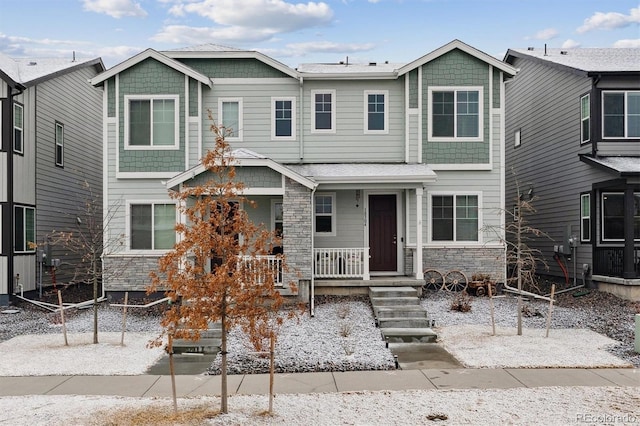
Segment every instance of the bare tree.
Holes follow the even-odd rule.
[[[242,196],[244,185],[235,178],[235,160],[225,139],[224,129],[212,124],[211,129],[216,139],[215,148],[207,153],[202,160],[210,178],[205,184],[183,187],[180,191],[172,192],[171,197],[179,201],[179,209],[186,220],[176,226],[179,238],[173,249],[160,259],[158,273],[151,273],[152,283],[147,289],[149,293],[164,289],[166,294],[173,302],[162,318],[163,333],[155,342],[160,345],[162,337],[167,336],[169,341],[168,352],[172,352],[171,342],[176,338],[198,339],[201,331],[206,330],[211,322],[221,322],[222,333],[221,352],[221,412],[228,413],[227,368],[227,336],[233,325],[251,322],[256,324],[267,322],[272,312],[279,310],[285,301],[274,284],[279,273],[274,264],[286,268],[283,256],[266,257],[280,241],[278,236],[251,222],[244,207],[254,206],[253,202]]]

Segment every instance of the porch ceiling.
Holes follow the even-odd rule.
[[[320,184],[356,184],[366,183],[389,184],[414,186],[437,181],[437,174],[426,164],[360,163],[340,163],[338,164],[319,164],[287,165],[287,167],[298,174],[311,179]]]

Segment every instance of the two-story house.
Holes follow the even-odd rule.
[[[85,60],[65,59],[12,59],[0,53],[0,224],[0,305],[7,304],[12,294],[31,291],[50,285],[55,278],[50,261],[37,256],[38,251],[61,260],[59,282],[71,279],[79,256],[70,253],[60,246],[47,247],[47,237],[54,231],[73,232],[77,230],[78,210],[88,198],[85,181],[90,185],[96,197],[100,198],[102,189],[102,158],[101,141],[102,131],[101,106],[102,92],[89,84],[89,80],[106,69],[100,59]]]
[[[247,187],[244,195],[257,202],[258,208],[248,212],[253,221],[283,233],[283,251],[293,272],[282,281],[296,280],[301,299],[313,298],[313,294],[364,291],[368,285],[423,285],[425,269],[460,270],[469,275],[478,272],[489,273],[499,281],[504,280],[505,248],[494,232],[504,223],[504,82],[516,73],[511,66],[457,40],[406,64],[370,63],[307,64],[293,69],[260,53],[208,45],[162,52],[149,49],[93,78],[92,83],[104,89],[104,190],[106,207],[118,203],[123,207],[111,220],[105,240],[124,234],[127,243],[103,260],[128,272],[104,281],[106,291],[143,291],[160,256],[172,247],[177,238],[172,225],[181,219],[167,191],[208,179],[199,158],[215,144],[207,113],[233,133],[226,137],[235,153],[237,175]]]
[[[516,195],[515,179],[519,180],[521,192],[528,193],[531,189],[536,195],[535,207],[537,212],[529,217],[532,226],[546,233],[551,238],[540,238],[530,243],[549,260],[550,274],[564,276],[559,263],[551,260],[555,252],[574,283],[581,284],[583,273],[602,289],[632,299],[640,298],[640,48],[606,48],[549,49],[545,48],[509,49],[504,60],[518,69],[518,75],[507,84],[506,96],[507,116],[507,205],[513,205]]]

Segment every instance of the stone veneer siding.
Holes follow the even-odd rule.
[[[146,291],[146,287],[150,284],[151,280],[149,276],[150,272],[154,271],[158,272],[158,261],[161,256],[120,256],[108,257],[103,258],[104,271],[114,271],[106,274],[103,278],[103,283],[105,291],[109,292],[136,291]]]
[[[423,270],[430,269],[435,269],[444,274],[451,270],[459,270],[465,274],[470,281],[472,276],[477,273],[488,274],[498,282],[505,283],[506,266],[505,249],[495,248],[477,247],[479,248],[423,248]],[[413,250],[409,249],[405,249],[405,270],[407,275],[413,275]]]
[[[299,286],[299,297],[306,301],[308,289],[303,283],[311,279],[312,271],[311,232],[312,216],[311,193],[309,189],[286,177],[285,192],[283,199],[283,249],[289,270],[284,276],[284,282],[285,288],[291,280]]]

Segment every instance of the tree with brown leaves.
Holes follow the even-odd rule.
[[[275,245],[279,245],[280,237],[251,221],[245,209],[254,206],[253,202],[242,196],[244,185],[236,180],[234,159],[225,138],[225,129],[214,125],[210,127],[216,138],[216,146],[203,157],[202,164],[207,168],[208,182],[192,186],[183,185],[180,190],[171,193],[171,197],[178,200],[178,208],[183,218],[176,227],[179,238],[173,249],[160,259],[158,273],[152,273],[152,282],[148,289],[149,293],[163,290],[173,302],[162,318],[163,334],[156,343],[166,336],[170,343],[175,338],[198,339],[201,331],[206,330],[210,322],[220,322],[222,330],[221,352],[221,413],[228,413],[227,370],[227,335],[234,325],[267,324],[285,302],[275,285],[277,277],[285,267],[283,255],[269,255]],[[171,343],[167,351],[172,352]]]

